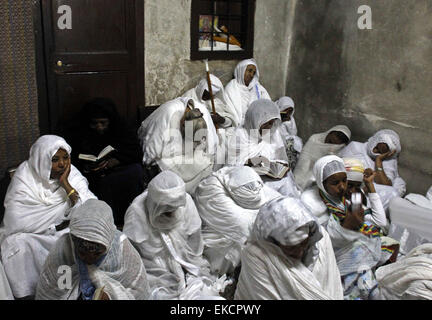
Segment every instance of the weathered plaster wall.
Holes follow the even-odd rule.
[[[176,97],[195,86],[201,77],[205,75],[205,69],[203,61],[190,61],[190,30],[191,0],[145,0],[145,67],[146,105],[158,105]],[[289,12],[293,15],[292,1],[286,0],[256,0],[256,7],[254,42],[254,55],[260,68],[261,82],[267,89],[273,98],[277,98],[284,93],[285,88],[289,41],[284,41],[289,38],[288,29],[291,25],[286,23]],[[230,80],[238,60],[209,61],[210,71],[218,76],[224,85]]]
[[[354,140],[364,141],[380,128],[389,128],[398,132],[401,138],[402,150],[400,157],[400,174],[408,182],[408,192],[417,192],[423,194],[432,183],[432,89],[432,3],[427,0],[415,0],[407,2],[400,0],[362,1],[352,0],[322,0],[318,1],[298,0],[294,25],[294,31],[286,93],[294,97],[297,106],[296,115],[300,135],[307,139],[312,133],[325,130],[334,124],[345,123],[351,128]],[[369,5],[372,10],[372,30],[358,30],[357,21],[360,16],[356,11],[360,5]]]

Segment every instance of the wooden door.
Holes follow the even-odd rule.
[[[36,35],[37,46],[43,54],[37,55],[38,62],[38,91],[41,96],[39,100],[41,133],[56,133],[71,121],[81,109],[84,103],[94,97],[109,97],[116,103],[119,113],[124,116],[130,125],[138,125],[138,108],[144,105],[144,15],[143,0],[39,0],[34,11],[36,15],[40,15],[40,30],[43,35]],[[40,69],[44,69],[44,75],[40,75]],[[36,28],[39,20],[36,16]]]

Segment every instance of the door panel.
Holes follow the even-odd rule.
[[[48,90],[48,113],[49,132],[55,133],[61,131],[89,99],[102,96],[113,99],[116,103],[120,114],[124,116],[131,126],[138,126],[138,107],[144,105],[144,88],[143,21],[144,17],[143,0],[41,0],[41,10],[43,25],[46,75]],[[72,20],[71,29],[66,28],[62,29],[58,26],[58,20],[63,16],[65,12],[58,13],[58,8],[64,4],[70,7]]]

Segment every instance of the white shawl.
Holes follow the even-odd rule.
[[[107,248],[107,252],[100,265],[86,265],[91,280],[95,288],[103,287],[111,300],[143,300],[149,298],[149,290],[145,268],[138,254],[124,234],[117,230],[114,224],[111,208],[105,202],[98,200],[89,200],[73,212],[70,225],[70,233],[62,236],[58,241],[48,257],[40,277],[36,295],[36,300],[77,300],[79,292],[80,277],[76,261],[74,244],[71,238],[71,234],[85,240],[102,244]],[[71,288],[60,288],[59,270],[60,266],[70,266]]]
[[[143,149],[143,161],[144,165],[158,164],[161,170],[170,170],[177,173],[186,183],[187,191],[192,192],[201,179],[209,175],[212,171],[217,146],[219,140],[213,123],[210,114],[204,105],[193,99],[194,106],[200,110],[207,125],[207,131],[206,142],[193,150],[188,150],[180,130],[180,121],[186,109],[187,104],[190,98],[177,98],[163,104],[158,108],[148,117],[143,121],[138,131],[138,135]]]
[[[267,91],[259,82],[259,70],[255,60],[253,59],[247,59],[238,63],[234,71],[234,78],[227,84],[225,88],[226,100],[231,113],[235,116],[233,125],[237,127],[243,125],[244,121],[244,117],[249,106],[252,102],[258,99],[267,99],[271,100],[271,98]],[[245,71],[248,65],[254,65],[256,68],[256,72],[254,77],[251,81],[248,86],[245,85],[244,78]]]
[[[276,105],[271,100],[261,99],[253,102],[246,113],[244,127],[238,127],[233,134],[227,137],[227,164],[232,165],[243,166],[251,157],[263,156],[270,160],[278,160],[287,163],[287,158],[284,144],[279,132],[277,129],[280,123],[280,114]],[[276,121],[272,128],[261,135],[259,132],[260,126],[274,118]]]
[[[209,264],[202,256],[204,246],[201,233],[201,220],[191,196],[185,192],[185,183],[175,173],[168,171],[163,171],[152,180],[146,190],[132,202],[126,213],[123,231],[138,250],[146,268],[149,282],[152,292],[152,297],[156,299],[175,299],[196,298],[203,295],[203,290],[209,290],[215,283],[216,279],[209,274]],[[172,217],[164,217],[163,212],[173,212]],[[216,289],[213,295],[218,294]]]
[[[220,271],[224,259],[230,262],[233,267],[239,266],[240,261],[240,254],[244,246],[249,235],[259,209],[264,203],[279,196],[279,193],[269,188],[264,186],[260,176],[250,167],[245,166],[241,167],[224,167],[202,181],[196,189],[195,200],[198,211],[203,221],[203,225],[202,232],[205,246],[205,252],[210,261],[212,270]],[[206,250],[207,248],[211,248],[212,250]],[[214,255],[209,253],[214,251]]]
[[[67,197],[66,191],[59,185],[57,181],[50,179],[51,167],[51,159],[60,147],[70,154],[71,148],[62,137],[51,135],[46,135],[39,138],[31,147],[29,159],[21,164],[16,171],[8,188],[4,203],[5,207],[5,214],[1,230],[2,237],[21,232],[25,233],[44,234],[48,234],[54,225],[58,224],[68,217],[70,209],[70,204]],[[88,189],[88,180],[71,164],[71,171],[68,178],[70,185],[79,193],[80,199],[80,203],[84,202],[88,199],[96,198],[92,192]]]
[[[341,125],[337,125],[325,132],[312,135],[305,144],[300,155],[293,173],[297,184],[301,190],[304,190],[310,186],[315,182],[312,172],[313,167],[316,161],[320,158],[327,155],[335,155],[346,145],[342,144],[337,145],[333,144],[325,143],[325,139],[330,132],[335,131],[339,131],[346,135],[349,139],[351,136],[351,132],[347,126]]]
[[[299,200],[292,198],[278,198],[268,203],[261,208],[253,229],[251,239],[242,254],[242,267],[235,295],[235,300],[259,300],[263,299],[282,300],[318,300],[343,299],[343,290],[330,239],[325,230],[316,223],[314,219],[301,204]],[[286,256],[279,246],[270,241],[270,237],[285,245],[295,245],[302,241],[309,235],[309,244],[305,257],[302,261]]]
[[[410,251],[406,256],[394,263],[378,268],[376,272],[376,278],[379,284],[380,289],[381,299],[392,300],[420,300],[418,299],[432,300],[432,244],[428,243],[417,247]]]

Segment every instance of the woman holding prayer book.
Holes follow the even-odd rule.
[[[113,211],[115,224],[120,227],[123,225],[123,217],[127,208],[132,200],[144,190],[144,178],[143,169],[141,164],[142,152],[135,132],[129,129],[118,113],[113,101],[106,98],[95,98],[84,105],[80,115],[80,127],[69,134],[74,153],[72,160],[88,179],[90,184],[90,189],[96,194],[98,198],[108,203]]]

